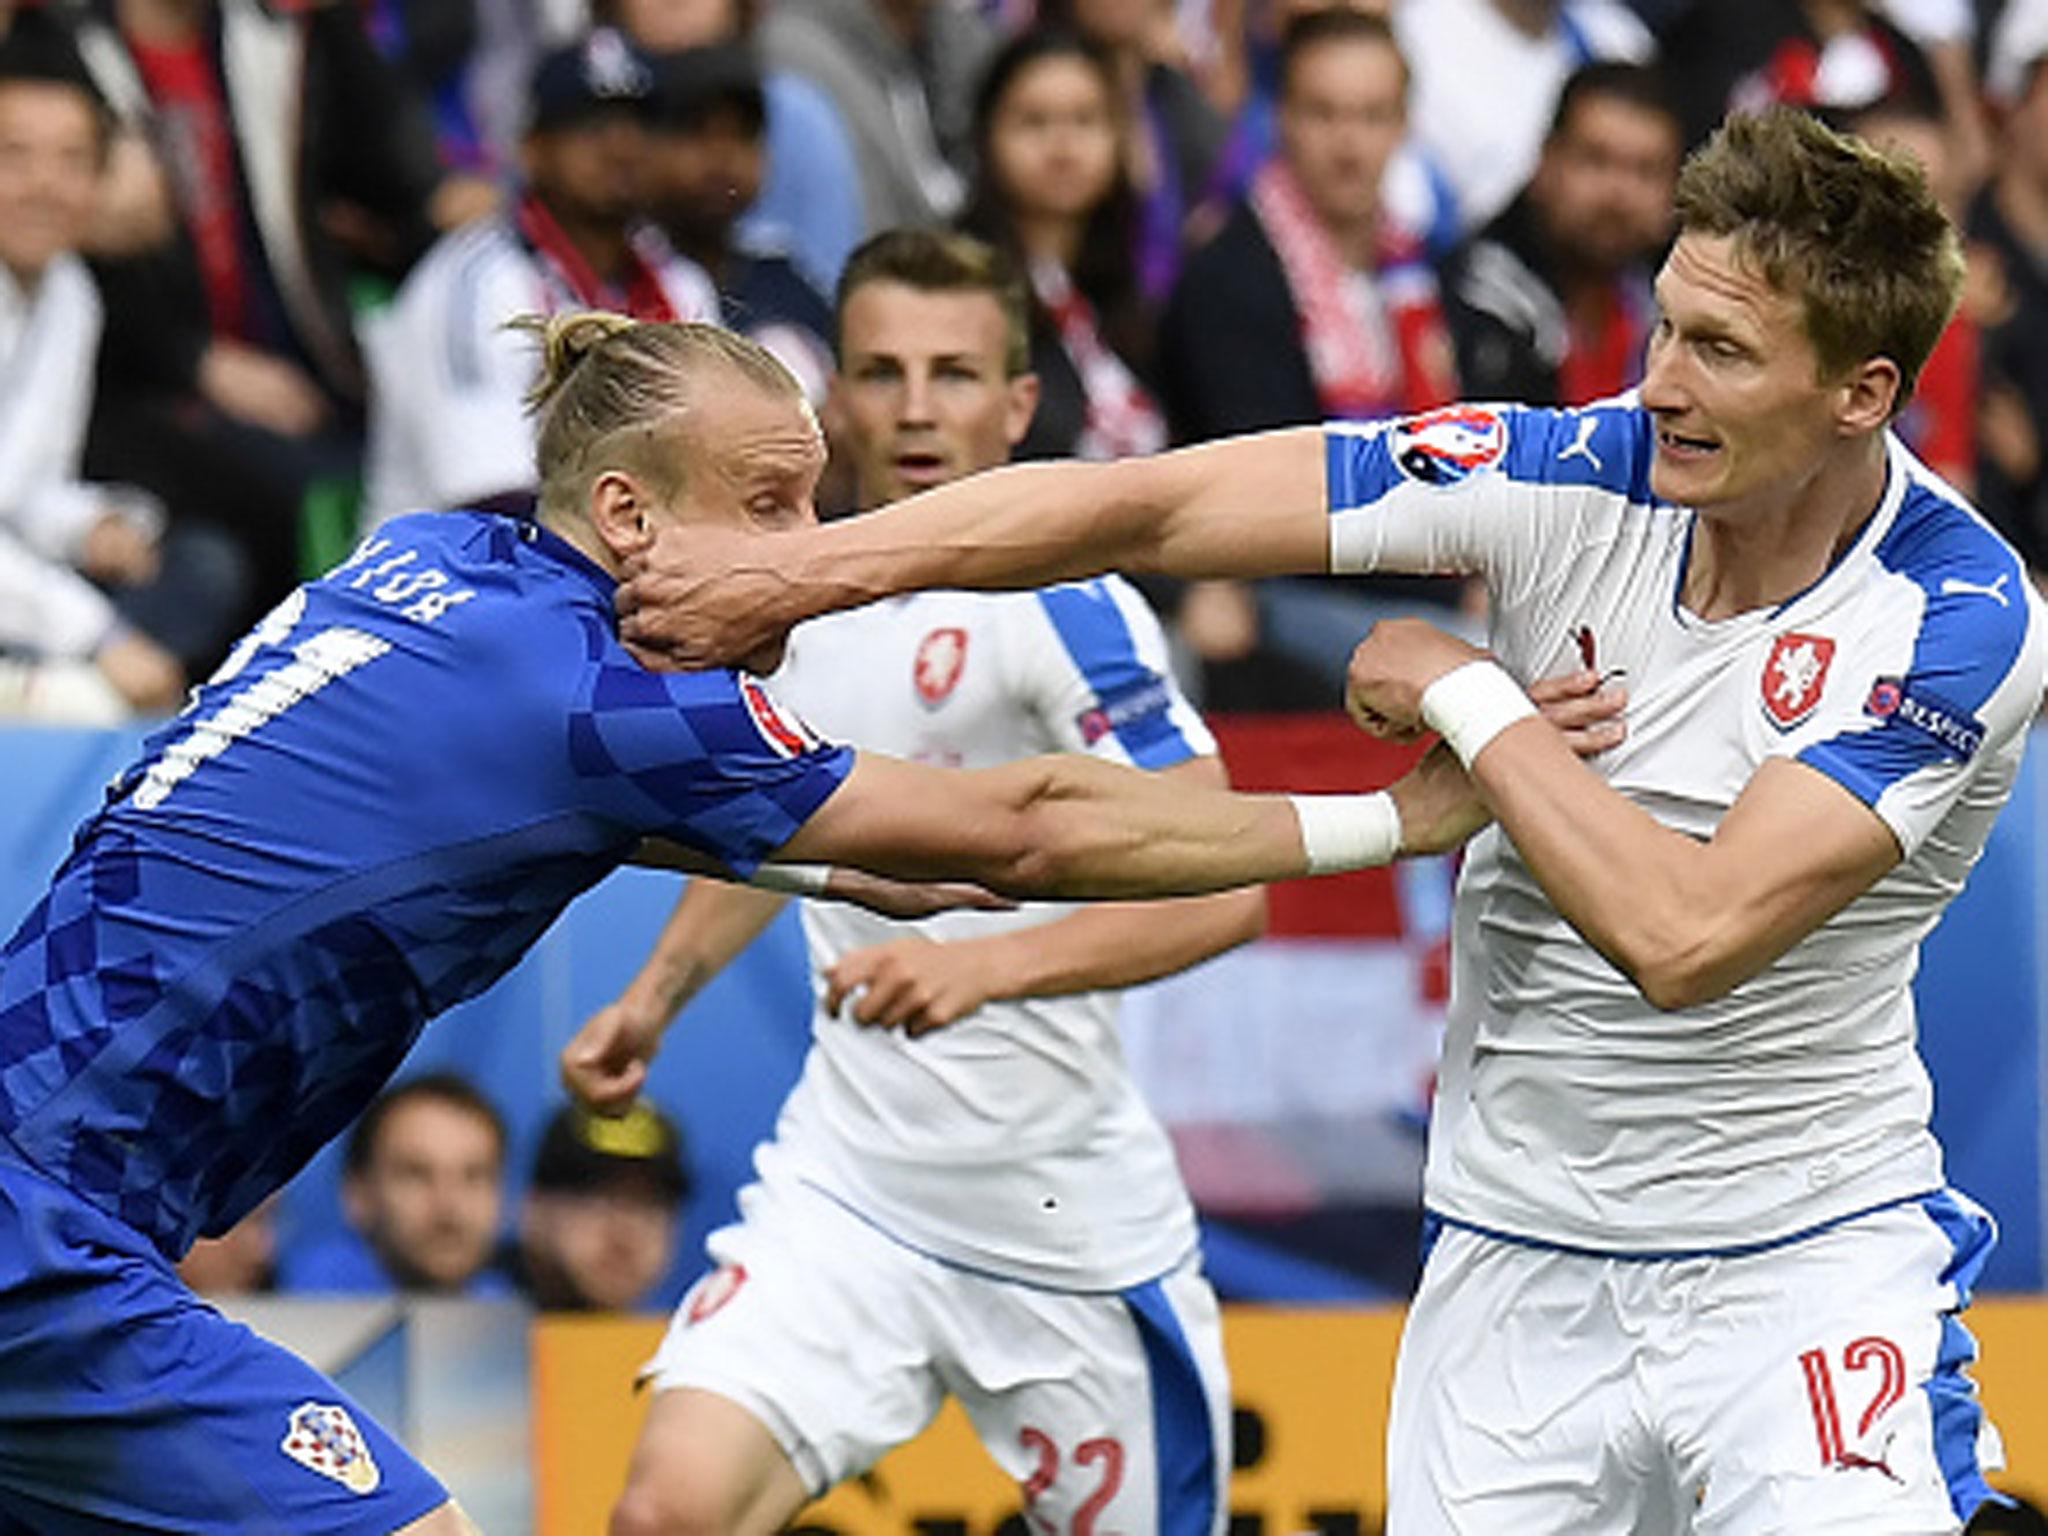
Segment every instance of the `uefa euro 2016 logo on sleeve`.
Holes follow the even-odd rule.
[[[1398,470],[1409,479],[1432,486],[1451,486],[1496,465],[1505,455],[1508,438],[1506,422],[1497,412],[1473,406],[1452,406],[1396,421],[1388,432],[1388,449]]]
[[[368,1446],[348,1411],[339,1405],[309,1401],[301,1404],[290,1413],[287,1433],[279,1446],[285,1454],[301,1465],[348,1488],[353,1493],[366,1496],[378,1487],[382,1477]]]

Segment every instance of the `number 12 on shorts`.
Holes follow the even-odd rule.
[[[1848,1450],[1834,1376],[1826,1349],[1809,1349],[1799,1356],[1823,1466],[1873,1467],[1890,1474],[1890,1467]],[[1903,1398],[1906,1386],[1906,1365],[1902,1349],[1888,1338],[1869,1336],[1855,1340],[1842,1349],[1841,1362],[1845,1372],[1861,1377],[1874,1369],[1878,1372],[1875,1389],[1857,1419],[1856,1439],[1861,1443],[1881,1416]]]

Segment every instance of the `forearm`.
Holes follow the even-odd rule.
[[[1106,464],[1049,463],[1007,466],[924,493],[893,507],[763,545],[761,557],[774,560],[774,618],[785,625],[830,610],[934,586],[980,589],[1030,588],[1116,569],[1192,577],[1326,570],[1327,544],[1320,431],[1303,429]]]
[[[650,955],[621,994],[621,1000],[663,1020],[671,1019],[767,927],[788,899],[781,894],[719,880],[693,878],[665,924]]]
[[[1021,848],[1000,878],[1011,883],[1005,894],[1059,898],[1128,899],[1196,895],[1304,875],[1311,872],[1300,822],[1287,796],[1243,794],[1195,786],[1072,755],[1032,760],[989,772],[1014,775],[1009,786],[1018,806]]]
[[[1686,954],[1706,943],[1704,929],[1713,923],[1714,905],[1700,885],[1702,844],[1664,827],[1582,766],[1558,734],[1538,719],[1529,719],[1500,733],[1477,757],[1470,774],[1480,794],[1562,916],[1661,1007],[1680,1003],[1664,985]]]
[[[1174,974],[1260,936],[1266,923],[1266,898],[1262,887],[1246,887],[1204,896],[1161,902],[1099,904],[1049,923],[957,943],[982,948],[994,998],[1052,997],[1133,986]]]
[[[1504,732],[1476,757],[1474,778],[1527,864],[1566,919],[1628,975],[1654,1006],[1685,1008],[1718,998],[1763,970],[1882,877],[1900,857],[1900,847],[1886,823],[1835,781],[1792,759],[1765,761],[1704,843],[1663,826],[1581,766],[1556,734],[1539,724],[1524,722]]]

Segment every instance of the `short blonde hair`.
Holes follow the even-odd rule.
[[[522,316],[511,325],[535,337],[541,354],[539,371],[525,401],[536,422],[535,457],[542,513],[579,511],[593,479],[607,470],[623,469],[645,478],[659,496],[671,497],[681,490],[686,465],[673,431],[690,407],[698,381],[712,371],[735,372],[769,394],[807,404],[801,386],[784,365],[758,344],[720,326],[699,322],[650,322],[602,311],[570,311],[547,317]]]

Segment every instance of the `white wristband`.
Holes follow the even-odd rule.
[[[1298,821],[1310,876],[1381,866],[1392,862],[1399,852],[1401,827],[1398,809],[1389,793],[1382,791],[1361,795],[1288,795]]]
[[[1422,695],[1421,710],[1423,721],[1440,734],[1467,768],[1479,754],[1502,730],[1538,712],[1524,691],[1498,664],[1488,660],[1476,660],[1462,665],[1431,683]]]
[[[756,888],[799,896],[820,896],[826,892],[832,866],[813,864],[791,863],[765,863],[758,866],[749,883]]]

